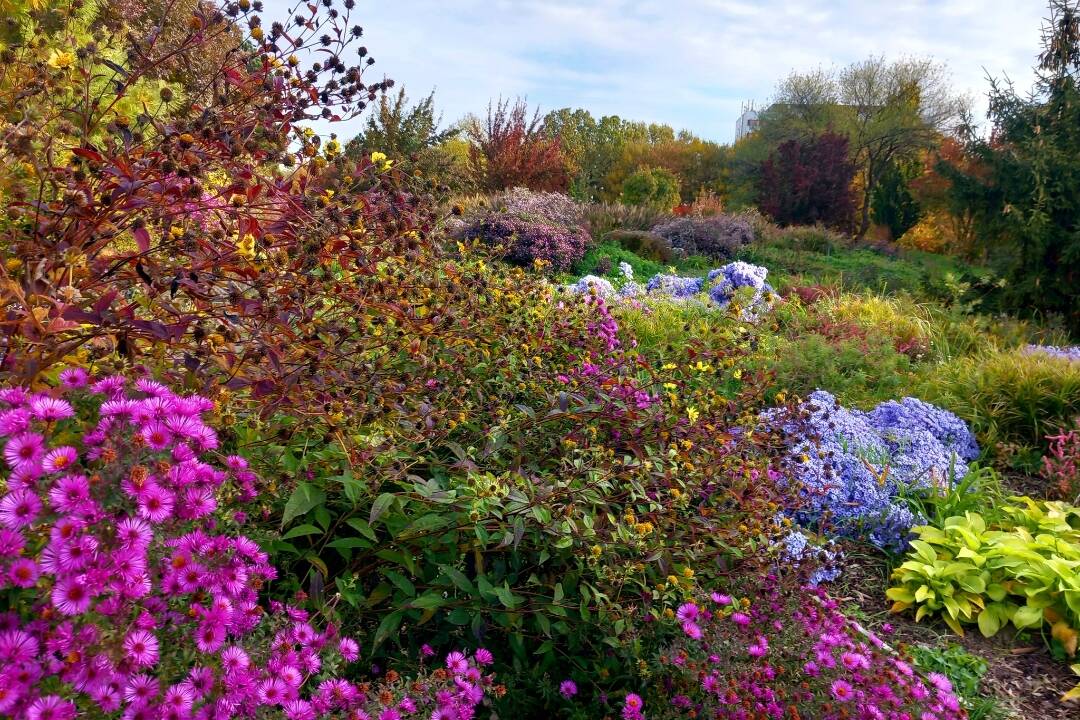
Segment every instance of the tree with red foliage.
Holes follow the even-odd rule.
[[[760,209],[782,225],[819,223],[844,231],[850,230],[855,207],[852,189],[856,168],[850,159],[847,138],[831,132],[803,140],[789,140],[781,144],[762,164],[759,179]]]
[[[471,144],[469,152],[469,168],[476,184],[480,189],[491,192],[514,187],[525,187],[536,190],[553,191],[566,191],[570,179],[559,136],[547,133],[538,110],[529,118],[525,101],[518,98],[511,107],[509,99],[489,105],[486,119],[482,122],[478,120],[470,124],[466,131]]]

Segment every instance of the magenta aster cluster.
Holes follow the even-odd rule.
[[[240,456],[224,457],[224,469],[213,466],[202,457],[218,448],[217,434],[204,422],[214,403],[199,395],[179,396],[157,382],[142,378],[132,386],[120,375],[94,380],[81,368],[61,372],[58,387],[42,393],[14,387],[0,389],[0,436],[5,437],[6,493],[0,500],[0,588],[9,611],[0,615],[0,715],[29,720],[66,720],[80,715],[119,714],[126,720],[211,720],[279,713],[290,720],[313,720],[333,714],[354,719],[396,720],[410,716],[469,720],[493,680],[479,669],[492,661],[486,650],[469,659],[457,652],[426,679],[395,685],[384,681],[377,690],[333,677],[333,670],[359,657],[359,643],[338,635],[332,624],[318,631],[305,611],[272,603],[268,613],[259,605],[259,590],[277,575],[266,554],[248,537],[215,534],[225,501],[254,496],[256,479]]]
[[[936,675],[921,677],[912,665],[878,638],[849,620],[823,591],[815,588],[781,589],[776,580],[771,580],[753,601],[715,592],[708,597],[681,605],[675,613],[679,639],[661,653],[649,675],[658,696],[653,718],[706,717],[739,720],[762,717],[837,720],[844,718],[866,718],[876,720],[960,720],[966,716],[947,678]]]

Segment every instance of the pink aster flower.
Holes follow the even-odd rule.
[[[953,689],[951,681],[943,674],[935,672],[930,672],[927,676],[927,678],[934,687],[943,692],[952,692]]]
[[[42,468],[47,473],[55,473],[62,472],[78,460],[78,455],[76,449],[70,446],[63,446],[54,449],[46,453],[42,462]]]
[[[157,679],[148,675],[142,674],[131,676],[124,690],[124,700],[135,707],[144,707],[157,697],[159,690],[159,685]]]
[[[68,389],[76,389],[84,387],[89,384],[89,374],[85,369],[78,367],[68,368],[60,372],[58,378],[62,386]]]
[[[44,396],[36,396],[30,400],[30,409],[33,416],[38,419],[48,422],[53,422],[72,417],[75,413],[73,408],[70,403],[65,400]]]
[[[48,695],[35,700],[26,711],[26,720],[70,720],[76,716],[76,710],[74,703],[63,699],[56,695]]]
[[[572,699],[578,692],[577,684],[572,680],[568,679],[561,682],[559,688],[559,693],[566,699]]]
[[[31,418],[30,411],[25,408],[15,408],[0,412],[0,436],[9,436],[18,434],[26,431],[30,428]]]
[[[159,658],[159,644],[157,639],[151,632],[143,630],[135,630],[127,635],[123,643],[123,649],[135,667],[149,667],[155,665]]]
[[[843,680],[837,679],[831,685],[831,692],[834,698],[841,702],[849,702],[854,696],[854,691],[851,685],[847,682]]]
[[[172,436],[167,427],[163,424],[159,422],[152,422],[141,429],[140,434],[147,446],[153,450],[160,451],[169,447],[173,441]]]
[[[750,617],[742,612],[735,612],[729,617],[733,622],[741,627],[748,627],[750,624]]]
[[[682,623],[682,630],[687,636],[695,640],[699,640],[704,636],[700,626],[696,623],[688,621]]]
[[[344,659],[348,662],[354,662],[359,656],[359,645],[353,638],[343,637],[338,641],[338,650]]]
[[[61,613],[65,615],[76,615],[85,612],[91,604],[91,595],[85,581],[75,576],[70,576],[57,582],[51,592],[51,601],[54,607]]]
[[[446,666],[453,674],[462,674],[469,668],[465,657],[463,653],[457,651],[453,651],[446,656]]]
[[[29,558],[19,558],[14,561],[8,571],[7,576],[12,585],[22,588],[29,588],[35,585],[40,573],[37,563],[33,560]]]
[[[490,665],[494,660],[492,653],[488,650],[484,648],[480,648],[475,651],[474,658],[478,665],[485,666]]]
[[[696,620],[700,613],[698,606],[693,602],[680,605],[676,613],[676,617],[683,622],[692,622]]]
[[[73,474],[60,477],[49,491],[49,500],[53,507],[63,512],[70,513],[75,512],[84,506],[90,499],[89,479],[82,475]]]
[[[9,466],[16,469],[31,465],[37,465],[44,455],[44,439],[39,433],[24,432],[11,438],[6,444],[4,450],[4,456]]]
[[[0,499],[0,524],[11,529],[17,529],[31,525],[37,517],[42,508],[41,502],[36,494],[26,489],[17,489]]]

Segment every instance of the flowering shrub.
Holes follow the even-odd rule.
[[[909,530],[919,520],[899,495],[945,485],[967,473],[966,462],[978,457],[978,445],[962,420],[948,412],[913,398],[883,403],[868,413],[842,407],[831,394],[820,390],[811,394],[801,408],[803,414],[789,424],[794,436],[788,461],[789,472],[804,496],[805,504],[796,515],[800,522],[827,525],[840,534],[865,536],[877,546],[903,549]]]
[[[700,254],[713,259],[724,260],[730,259],[741,249],[749,245],[754,239],[753,227],[747,219],[738,216],[718,214],[717,215],[676,217],[660,222],[652,228],[652,232],[666,239],[676,249],[688,255]]]
[[[1080,503],[1080,417],[1074,423],[1074,428],[1069,430],[1063,429],[1056,435],[1047,436],[1051,443],[1047,453],[1042,459],[1041,475],[1049,484],[1051,492],[1066,499],[1077,498],[1073,501]]]
[[[749,288],[751,293],[746,300],[747,306],[740,312],[744,320],[751,321],[758,319],[771,306],[772,298],[775,294],[772,288],[765,280],[768,272],[766,268],[736,261],[709,272],[705,283],[713,283],[708,292],[710,299],[722,308],[730,304],[739,290]]]
[[[0,562],[3,594],[10,611],[0,616],[0,714],[30,720],[69,719],[81,714],[124,712],[126,718],[257,717],[273,708],[293,720],[306,720],[348,712],[352,718],[395,718],[421,710],[439,718],[469,717],[493,681],[479,668],[491,659],[480,650],[472,661],[452,652],[446,666],[407,683],[390,672],[375,686],[335,679],[332,674],[359,656],[359,645],[330,625],[318,632],[305,611],[273,603],[267,616],[258,604],[259,590],[277,574],[257,544],[243,535],[216,533],[219,518],[228,527],[244,518],[239,511],[228,517],[219,502],[253,497],[256,479],[243,458],[229,455],[222,470],[200,459],[218,447],[218,436],[204,421],[214,403],[197,395],[179,396],[155,381],[140,378],[131,388],[121,375],[91,380],[82,369],[68,369],[54,390],[36,393],[12,385],[0,391],[0,435],[7,437],[2,456],[10,469],[0,507]]]
[[[700,293],[704,287],[704,278],[691,278],[661,273],[652,277],[645,286],[647,292],[675,299],[685,299]]]
[[[466,230],[466,236],[479,239],[492,246],[504,248],[506,261],[531,268],[538,260],[547,263],[554,271],[565,271],[582,258],[589,241],[587,233],[581,228],[570,228],[501,213],[490,213]]]
[[[526,188],[516,187],[497,194],[491,200],[491,208],[497,212],[501,212],[528,220],[570,228],[577,228],[583,226],[584,218],[582,206],[572,198],[562,193],[530,190]]]
[[[676,637],[649,665],[649,686],[644,703],[647,717],[659,718],[711,717],[735,720],[755,717],[832,720],[844,718],[911,718],[957,720],[966,717],[947,677],[933,672],[926,679],[915,672],[909,660],[849,619],[820,589],[786,590],[772,578],[754,598],[739,598],[718,591],[681,604],[670,620],[650,618],[659,625],[673,624]]]

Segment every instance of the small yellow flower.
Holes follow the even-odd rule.
[[[687,567],[681,572],[684,578],[690,579],[694,577],[694,573],[693,568]]]
[[[674,612],[671,608],[665,608],[663,613],[666,618],[673,618],[675,613]]]
[[[691,406],[687,408],[687,417],[691,423],[696,423],[699,417],[699,411]]]
[[[378,166],[379,170],[384,171],[390,168],[394,161],[388,159],[385,153],[376,151],[371,154],[370,158],[372,163]]]
[[[76,57],[74,53],[67,51],[63,51],[54,49],[50,53],[47,64],[54,69],[65,69],[72,66],[76,62]]]
[[[741,369],[736,369],[733,373],[733,377],[737,380],[741,379],[742,375],[742,373]]]
[[[675,575],[668,575],[667,578],[668,583],[672,585],[677,586],[679,582],[679,578]]]
[[[677,386],[675,383],[667,382],[663,384],[664,389],[673,390],[677,388]]]
[[[662,366],[662,370],[672,370],[677,368],[677,365],[673,363],[667,363]]]

